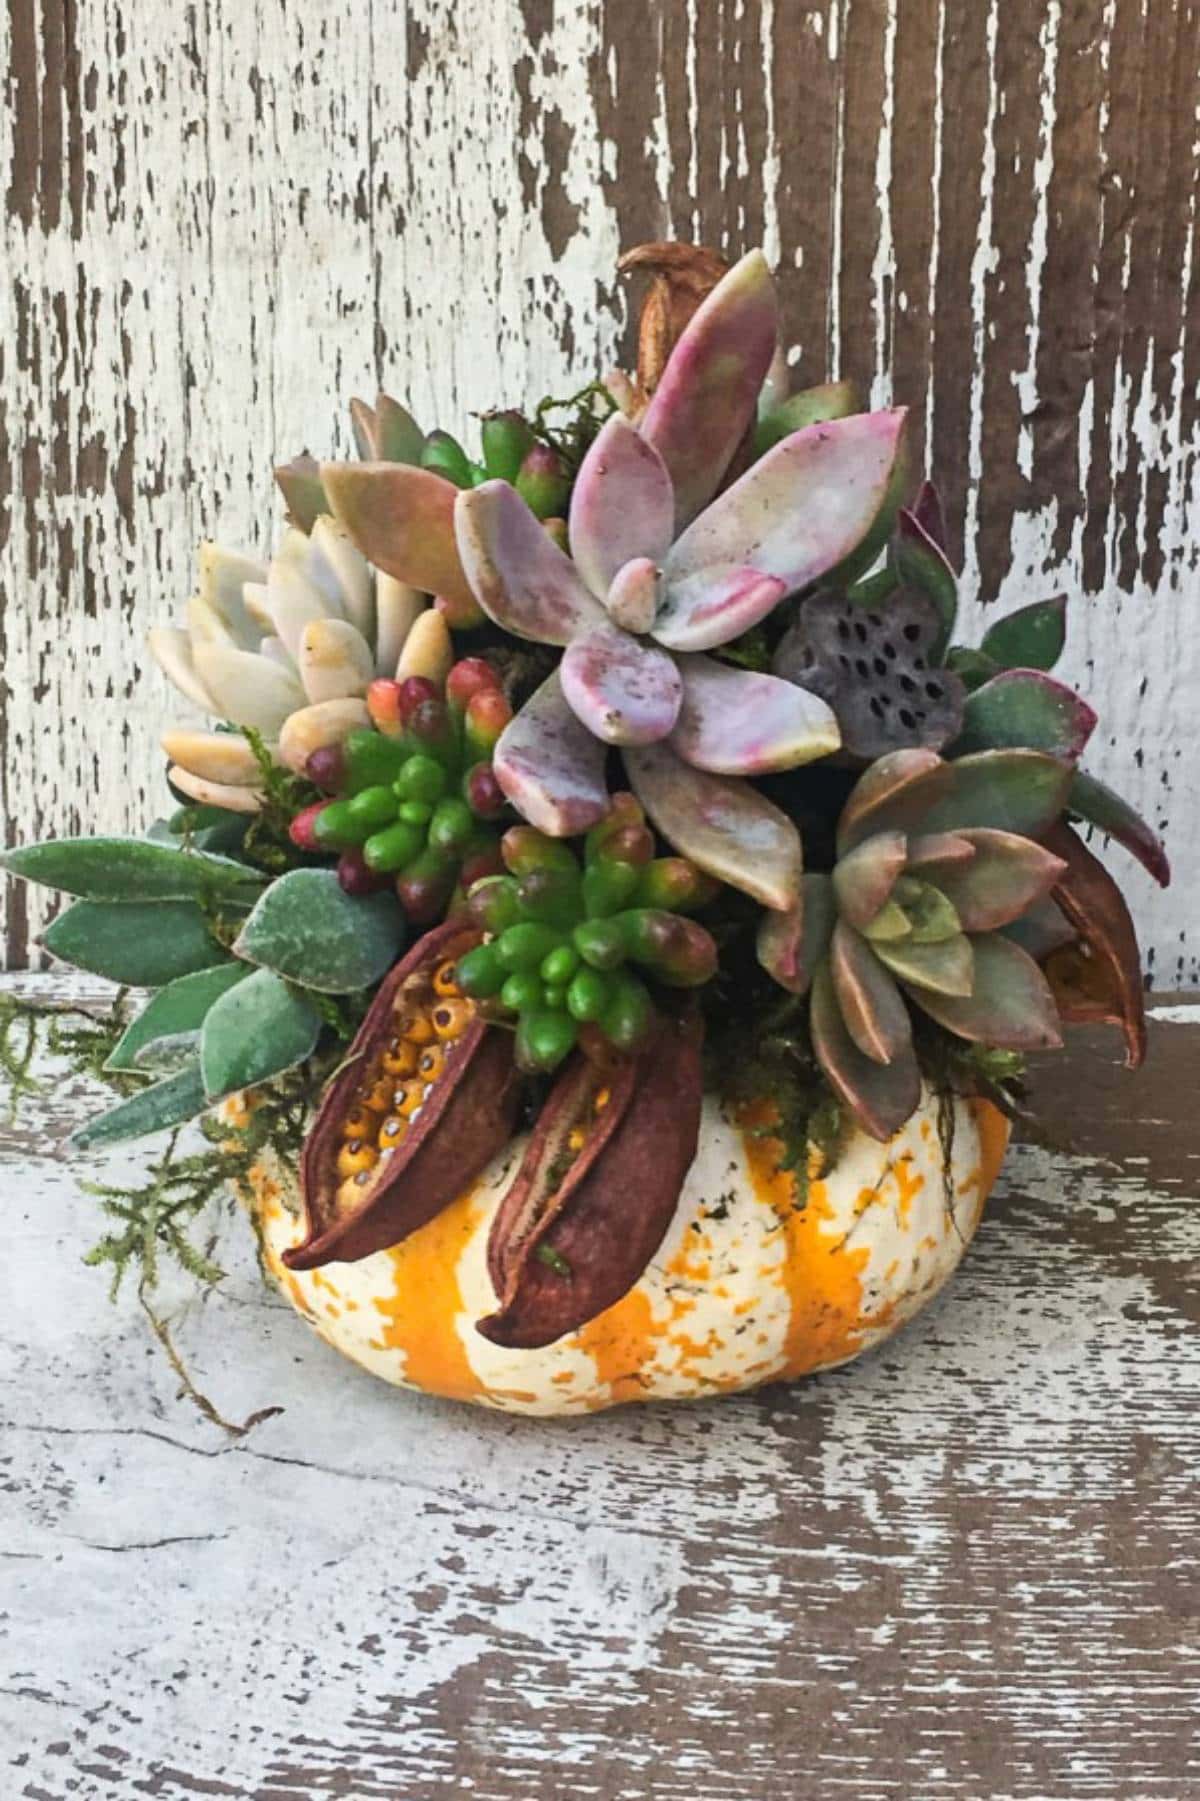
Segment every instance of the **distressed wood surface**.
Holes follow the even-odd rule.
[[[446,1793],[489,1801],[836,1801],[1176,1801],[1200,1791],[1200,1596],[1195,1555],[1200,1444],[1200,1153],[1193,1120],[1200,1072],[1200,1003],[1158,1008],[1146,1070],[1128,1077],[1111,1038],[1085,1032],[1037,1074],[1038,1108],[1074,1134],[1071,1153],[1017,1146],[961,1273],[917,1322],[854,1367],[754,1396],[546,1423],[478,1412],[392,1391],[336,1357],[259,1284],[244,1224],[213,1219],[228,1280],[204,1299],[170,1284],[161,1299],[195,1379],[230,1419],[278,1409],[233,1441],[183,1401],[131,1295],[108,1307],[102,1278],[78,1262],[100,1223],[61,1142],[94,1100],[80,1083],[51,1085],[0,1138],[9,1233],[0,1324],[0,1763],[5,1801],[236,1796],[262,1801],[429,1801]],[[128,1177],[141,1152],[93,1163],[85,1173]],[[65,984],[27,975],[20,991],[63,993]]]
[[[1093,760],[1165,828],[1181,879],[1166,897],[1129,872],[1149,970],[1162,988],[1192,984],[1200,973],[1195,907],[1200,837],[1190,826],[1186,762],[1200,668],[1195,606],[1200,310],[1195,306],[1200,10],[1197,0],[497,0],[483,6],[392,0],[347,8],[285,0],[201,0],[186,8],[94,0],[9,0],[3,25],[8,105],[0,125],[6,278],[0,292],[0,714],[0,814],[10,836],[142,825],[162,806],[155,735],[174,710],[159,676],[142,670],[142,633],[186,602],[200,536],[265,549],[272,530],[271,458],[300,448],[348,450],[345,400],[385,379],[427,420],[463,428],[468,410],[574,389],[627,345],[627,300],[611,276],[618,250],[651,236],[694,235],[733,252],[761,239],[779,269],[797,382],[854,375],[876,400],[907,399],[946,493],[965,560],[968,615],[1064,589],[1075,602],[1066,674],[1084,683],[1103,714]],[[45,917],[43,896],[9,896],[4,952],[19,967]]]

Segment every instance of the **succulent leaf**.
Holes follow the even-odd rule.
[[[684,680],[674,659],[663,651],[644,644],[629,633],[605,622],[578,633],[567,647],[560,666],[561,690],[572,710],[593,735],[611,745],[649,744],[667,737],[676,725],[684,695]]]
[[[329,511],[329,505],[323,484],[320,469],[315,459],[306,453],[276,467],[275,480],[285,501],[288,521],[299,530],[307,534],[320,515]]]
[[[746,892],[770,908],[785,910],[798,901],[803,855],[799,835],[790,819],[749,784],[699,770],[684,762],[665,744],[627,749],[624,759],[632,787],[655,826],[676,850],[714,878]]]
[[[1145,1003],[1136,933],[1125,901],[1109,873],[1066,822],[1059,822],[1047,835],[1047,845],[1067,866],[1054,891],[1053,899],[1079,936],[1087,965],[1086,973],[1078,958],[1064,963],[1052,955],[1047,972],[1066,1019],[1094,1020],[1098,1017],[1121,1026],[1125,1035],[1127,1067],[1136,1068],[1144,1061],[1146,1046]]]
[[[622,566],[614,576],[606,597],[606,605],[611,620],[626,631],[640,635],[650,633],[658,609],[660,573],[657,565],[648,558],[634,558]]]
[[[192,643],[195,668],[218,716],[231,723],[256,729],[269,738],[275,739],[288,715],[305,705],[307,697],[295,673],[257,655],[214,641]]]
[[[961,833],[931,833],[909,836],[907,867],[908,871],[938,882],[944,873],[958,869],[970,863],[975,854],[975,847],[968,837]]]
[[[1051,599],[1035,602],[1007,614],[987,629],[980,649],[1002,669],[1023,668],[1046,670],[1053,668],[1065,645],[1067,596],[1061,594]]]
[[[971,939],[974,970],[969,993],[953,993],[923,985],[915,998],[927,1014],[957,1036],[1001,1049],[1029,1051],[1060,1047],[1062,1041],[1054,998],[1046,979],[1034,960],[1012,940],[989,932]]]
[[[351,421],[359,456],[365,461],[418,465],[425,440],[424,433],[404,407],[390,396],[380,392],[373,408],[360,399],[353,399],[350,404]]]
[[[403,940],[404,921],[394,895],[384,892],[357,897],[344,893],[332,869],[302,868],[285,873],[266,890],[243,926],[234,953],[246,961],[271,970],[304,987],[327,993],[350,993],[372,986],[392,964]]]
[[[321,1030],[321,1017],[311,1001],[269,970],[257,969],[217,999],[206,1014],[200,1038],[200,1061],[205,1093],[212,1100],[274,1078],[297,1066],[312,1054]]]
[[[709,569],[750,568],[781,581],[787,593],[807,586],[843,560],[869,534],[883,506],[900,449],[906,413],[901,409],[852,416],[809,427],[781,441],[710,505],[672,546],[664,565],[668,594],[694,576]]]
[[[833,711],[819,698],[771,675],[739,670],[700,654],[677,659],[682,675],[682,704],[672,738],[673,747],[690,764],[717,773],[751,776],[797,767],[837,750],[841,739]]]
[[[228,953],[213,936],[203,910],[191,901],[117,902],[80,899],[57,916],[43,935],[41,945],[59,960],[126,986],[157,988],[187,974],[231,961]]]
[[[553,672],[506,727],[496,747],[492,766],[503,793],[532,825],[554,837],[572,836],[588,830],[607,814],[609,801],[605,780],[605,746],[579,720],[565,699],[559,673]]]
[[[702,651],[726,644],[755,625],[776,607],[787,591],[784,583],[751,567],[713,566],[686,576],[667,590],[651,630],[659,643],[678,651]]]
[[[758,394],[773,357],[777,334],[777,308],[773,283],[761,250],[750,251],[724,276],[695,313],[674,346],[641,423],[642,434],[661,456],[674,487],[676,527],[681,529],[711,500],[755,414]]]
[[[299,640],[297,663],[302,683],[310,703],[361,696],[374,676],[374,659],[370,647],[356,626],[343,619],[318,618],[304,627]]]
[[[571,560],[554,544],[535,515],[511,486],[496,480],[460,494],[454,516],[460,554],[474,595],[490,618],[517,637],[554,645],[567,645],[576,634],[606,621],[604,609],[581,580]]]
[[[920,1103],[921,1077],[913,1050],[899,1053],[890,1063],[882,1064],[865,1055],[855,1044],[841,1016],[829,963],[825,960],[814,974],[810,1017],[813,1046],[817,1058],[836,1095],[866,1133],[884,1143],[898,1131]]]
[[[1055,952],[1076,942],[1077,934],[1053,899],[1046,899],[1035,904],[1024,914],[1000,929],[1003,935],[1019,945],[1038,962],[1042,965]],[[1063,1010],[1063,1018],[1070,1016]]]
[[[943,868],[936,877],[938,888],[954,906],[964,930],[969,933],[987,932],[1009,924],[1049,894],[1067,867],[1061,859],[1030,838],[1010,832],[985,829],[967,829],[959,835],[975,849],[974,859],[959,868]]]
[[[1069,809],[1117,841],[1137,859],[1160,886],[1165,887],[1170,883],[1170,865],[1160,838],[1130,804],[1101,781],[1082,770],[1076,769],[1072,782],[1068,802]]]
[[[936,799],[922,820],[923,829],[932,832],[955,832],[963,828],[988,828],[1040,838],[1061,813],[1072,783],[1071,765],[1039,751],[1013,748],[982,751],[955,760],[950,764],[951,782],[945,793]]]
[[[208,1104],[197,1058],[182,1070],[140,1090],[100,1116],[89,1121],[72,1134],[70,1143],[76,1150],[131,1140],[173,1128],[204,1113]]]
[[[573,489],[569,517],[569,535],[572,555],[580,575],[594,594],[603,601],[617,572],[632,559],[648,559],[657,565],[664,557],[673,536],[674,500],[670,474],[653,444],[633,427],[619,412],[608,418],[584,457]]]
[[[868,927],[888,901],[897,880],[904,870],[907,854],[907,840],[903,832],[890,831],[877,834],[865,840],[837,862],[832,875],[833,888],[842,917],[860,931]]]
[[[944,509],[939,491],[934,482],[928,479],[922,482],[912,510],[913,515],[928,539],[948,558],[948,537]]]
[[[1073,690],[1043,672],[1032,669],[1006,669],[968,695],[963,711],[962,731],[954,746],[955,753],[993,748],[1024,747],[1043,751],[1072,763],[1077,762],[1098,720],[1095,711]]]
[[[942,626],[933,646],[933,660],[940,663],[950,642],[957,616],[958,597],[956,576],[944,552],[929,534],[912,511],[902,507],[898,513],[896,533],[890,548],[890,556],[900,582],[926,594],[936,607]]]
[[[97,901],[141,902],[199,899],[213,905],[226,901],[250,905],[265,879],[256,870],[227,857],[131,837],[99,836],[45,841],[12,849],[0,856],[0,866],[22,879]]]
[[[933,750],[914,748],[891,753],[875,761],[859,779],[846,802],[837,825],[837,854],[842,857],[870,834],[885,829],[911,829],[921,824],[922,804],[927,804],[950,788],[949,768]],[[910,803],[908,797],[915,792],[916,801]]]
[[[210,1008],[228,989],[247,978],[251,972],[245,964],[229,962],[177,978],[158,991],[125,1030],[106,1062],[105,1069],[115,1072],[128,1072],[144,1067],[143,1053],[157,1041],[183,1034],[198,1033]]]
[[[894,975],[921,990],[953,997],[966,997],[972,992],[974,960],[971,940],[961,932],[952,937],[931,943],[919,943],[911,936],[902,940],[884,940],[873,936],[872,943],[879,958]]]
[[[900,990],[867,941],[840,919],[833,932],[829,963],[837,1002],[845,1025],[858,1050],[877,1064],[890,1064],[912,1048],[911,1021]]]
[[[808,991],[815,970],[828,953],[837,913],[830,877],[824,874],[805,874],[802,879],[799,901],[786,911],[764,910],[757,936],[756,952],[759,963],[778,984],[793,993],[801,995]]]
[[[437,473],[404,464],[380,461],[365,464],[324,464],[321,471],[330,504],[322,510],[333,512],[370,564],[408,586],[463,602],[471,600],[471,589],[464,574],[454,536],[454,504],[458,489]]]
[[[814,425],[860,413],[863,409],[858,390],[852,382],[840,381],[821,384],[793,394],[781,403],[760,414],[755,431],[755,454],[760,457],[780,441],[798,431]]]
[[[939,749],[958,736],[962,723],[964,690],[956,675],[938,666],[936,647],[941,626],[935,605],[918,590],[902,589],[877,607],[864,607],[848,594],[820,593],[802,602],[796,620],[781,639],[772,662],[775,673],[828,701],[837,716],[846,752],[867,762],[909,745]]]

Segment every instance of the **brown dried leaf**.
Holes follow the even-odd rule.
[[[1041,838],[1046,848],[1064,860],[1068,869],[1052,891],[1053,899],[1079,935],[1080,944],[1057,950],[1046,960],[1045,971],[1063,1020],[1073,1023],[1106,1023],[1120,1026],[1125,1036],[1127,1068],[1138,1068],[1145,1059],[1147,1037],[1140,954],[1134,926],[1122,894],[1110,874],[1067,823],[1061,821]]]
[[[625,253],[618,261],[618,272],[647,271],[652,281],[643,301],[639,322],[637,381],[643,396],[648,398],[656,388],[674,345],[705,298],[728,270],[727,262],[708,247],[660,240],[638,246]]]

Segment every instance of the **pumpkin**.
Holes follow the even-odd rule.
[[[360,1259],[306,1270],[286,1268],[282,1255],[303,1237],[297,1170],[264,1160],[253,1171],[246,1199],[257,1224],[268,1269],[287,1299],[328,1344],[386,1381],[445,1397],[533,1415],[577,1414],[632,1401],[694,1399],[799,1377],[846,1362],[884,1339],[914,1315],[951,1276],[973,1235],[1006,1148],[1008,1124],[989,1102],[937,1095],[925,1089],[918,1110],[886,1144],[852,1129],[832,1168],[803,1182],[778,1167],[777,1146],[752,1108],[733,1118],[716,1098],[705,1096],[698,1149],[660,1248],[628,1293],[581,1327],[538,1349],[505,1349],[475,1329],[498,1303],[488,1271],[488,1232],[527,1145],[516,1135],[469,1188],[402,1242]]]

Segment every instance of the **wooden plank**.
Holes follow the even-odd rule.
[[[852,372],[877,399],[909,399],[966,558],[967,631],[979,631],[987,608],[1065,589],[1076,603],[1065,674],[1084,683],[1103,715],[1092,761],[1168,830],[1181,879],[1172,895],[1132,887],[1150,974],[1162,986],[1200,977],[1200,946],[1187,898],[1200,876],[1185,760],[1200,653],[1186,598],[1198,527],[1196,238],[1200,17],[1196,0],[987,0],[645,0],[507,0],[457,13],[434,0],[385,0],[343,16],[286,0],[210,0],[198,10],[154,9],[132,30],[117,0],[10,0],[1,29],[11,79],[0,144],[6,179],[0,371],[0,812],[7,837],[145,823],[163,803],[155,736],[176,710],[156,673],[140,669],[142,633],[186,601],[202,535],[265,549],[272,529],[271,459],[301,447],[346,447],[345,400],[384,378],[428,419],[462,429],[471,410],[571,389],[629,345],[627,301],[611,274],[617,251],[649,236],[703,234],[732,254],[760,237],[777,263],[796,379]],[[47,916],[47,897],[11,892],[3,926],[5,960],[19,967]]]
[[[51,1086],[0,1133],[9,1225],[1,1316],[0,1557],[4,1572],[0,1741],[14,1799],[240,1796],[425,1801],[449,1792],[495,1801],[778,1801],[779,1797],[1003,1801],[1176,1801],[1196,1788],[1200,1591],[1196,1584],[1200,1158],[1192,1118],[1200,1065],[1200,1005],[1175,1005],[1155,1020],[1147,1068],[1128,1077],[1111,1036],[1085,1032],[1037,1074],[1037,1105],[1077,1141],[1075,1153],[1017,1147],[970,1256],[946,1293],[895,1341],[856,1365],[800,1385],[694,1407],[637,1408],[558,1425],[480,1413],[395,1392],[338,1360],[259,1284],[245,1227],[213,1217],[226,1282],[204,1300],[170,1282],[161,1299],[194,1376],[230,1418],[283,1409],[232,1441],[183,1402],[130,1294],[108,1306],[101,1277],[78,1261],[101,1224],[83,1175],[129,1176],[145,1153],[121,1152],[86,1168],[63,1162],[62,1138],[94,1101],[81,1084]],[[26,976],[21,991],[87,993],[87,985]]]

